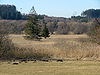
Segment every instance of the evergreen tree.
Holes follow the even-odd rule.
[[[27,25],[26,23],[25,31],[26,35],[27,35],[32,39],[39,39],[40,35],[40,31],[41,29],[39,24],[38,23],[38,19],[36,15],[32,15],[34,16],[29,16],[29,19]]]
[[[25,28],[25,32],[29,37],[31,39],[40,39],[40,36],[41,28],[39,24],[39,19],[37,14],[34,8],[34,5],[30,11],[28,23],[27,23]]]
[[[46,39],[47,37],[51,37],[48,35],[50,34],[48,29],[45,23],[42,33],[42,36]]]
[[[36,11],[34,7],[33,5],[29,13],[30,14],[32,14],[37,15]]]

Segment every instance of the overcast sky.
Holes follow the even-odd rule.
[[[100,0],[0,0],[0,4],[8,4],[15,5],[19,11],[21,11],[23,13],[29,13],[30,10],[32,6],[34,6],[36,11],[37,11],[38,14],[45,14],[51,16],[56,16],[65,17],[69,17],[73,15],[80,15],[81,12],[87,9],[93,9],[91,8],[98,9],[100,8]]]

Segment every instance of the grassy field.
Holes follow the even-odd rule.
[[[22,51],[26,51],[27,55],[29,52],[29,55],[32,54],[33,51],[33,54],[36,49],[38,53],[39,52],[46,54],[44,53],[46,53],[50,55],[52,55],[52,57],[59,58],[74,58],[78,59],[89,58],[94,58],[92,59],[98,58],[99,60],[100,56],[100,46],[95,43],[91,42],[91,41],[88,36],[84,34],[85,35],[53,35],[50,37],[46,39],[41,39],[43,40],[39,41],[26,40],[22,37],[25,35],[10,35],[10,36],[12,40],[15,45],[21,48],[31,48],[31,50],[24,50]],[[17,50],[16,54],[18,52]],[[21,51],[20,53],[22,53]]]
[[[1,62],[0,65],[0,75],[100,75],[100,62],[90,61],[68,61],[64,62],[60,63],[62,62],[40,62],[32,63],[34,62],[22,63],[17,65],[9,64],[6,62]]]
[[[13,62],[7,63],[9,62],[0,62],[0,75],[100,75],[100,62],[96,60],[100,60],[100,46],[95,43],[91,42],[91,41],[88,36],[84,34],[85,35],[53,35],[49,38],[45,39],[43,39],[40,41],[25,40],[23,37],[25,35],[10,35],[10,37],[15,45],[16,46],[23,49],[17,50],[14,51],[15,55],[20,57],[23,56],[29,56],[27,57],[34,55],[36,52],[36,56],[43,55],[43,57],[45,57],[47,53],[47,55],[52,55],[52,58],[57,58],[68,59],[68,60],[63,62],[58,62],[54,61],[50,62],[45,62],[39,61],[34,63],[31,61],[30,61],[26,63],[23,62],[18,64],[19,65],[14,65]],[[75,60],[73,61],[71,61],[71,60]],[[81,59],[83,60],[78,60]],[[88,61],[91,60],[93,61]],[[18,62],[20,61],[15,61]],[[77,60],[79,61],[76,61]]]

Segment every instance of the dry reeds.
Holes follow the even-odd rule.
[[[16,46],[20,47],[20,49],[18,49],[13,52],[15,56],[19,58],[19,57],[26,58],[33,58],[37,59],[46,58],[64,58],[62,59],[70,58],[74,58],[78,60],[86,58],[91,58],[95,59],[100,57],[100,46],[97,44],[92,42],[90,38],[87,37],[87,35],[63,35],[65,36],[61,35],[55,35],[51,36],[50,40],[49,38],[47,39],[43,39],[40,41],[31,41],[23,39],[22,40],[22,36],[20,35],[18,35],[19,38],[18,39],[14,37],[17,37],[17,35],[16,35],[12,37],[13,42],[17,45]],[[26,48],[21,48],[21,47],[25,47]]]

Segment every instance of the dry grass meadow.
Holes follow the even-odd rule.
[[[79,60],[77,59],[87,60],[89,58],[91,60],[99,59],[100,57],[100,46],[95,43],[93,43],[87,35],[83,34],[84,35],[50,35],[52,36],[46,39],[41,39],[43,40],[39,41],[25,40],[23,36],[25,35],[10,35],[10,36],[12,40],[15,45],[21,48],[25,48],[23,49],[27,48],[31,50],[23,50],[24,51],[23,54],[26,51],[27,55],[28,53],[31,54],[35,52],[35,51],[40,53],[45,54],[45,53],[52,56],[54,58],[61,58],[65,59],[67,58],[71,59],[71,58],[75,59]],[[18,52],[17,50],[16,54]]]
[[[20,64],[14,65],[13,62],[0,62],[0,75],[100,75],[100,64],[99,60],[100,56],[100,46],[95,43],[92,42],[87,35],[83,34],[85,35],[53,35],[49,38],[45,39],[43,39],[40,41],[25,40],[23,36],[25,35],[13,35],[13,34],[9,36],[11,37],[12,41],[16,46],[22,48],[19,50],[14,51],[15,55],[18,56],[27,56],[25,55],[29,56],[35,53],[39,54],[40,55],[51,55],[53,59],[54,58],[60,58],[65,59],[67,60],[63,62],[59,62],[53,61],[49,62],[37,61],[38,62],[28,61],[27,63],[23,62],[19,63],[20,62],[16,60],[15,62],[17,62]]]

